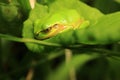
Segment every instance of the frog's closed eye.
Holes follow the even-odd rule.
[[[41,40],[49,38],[53,36],[54,36],[59,33],[66,28],[64,28],[64,25],[59,24],[55,24],[51,26],[46,29],[43,30],[36,33],[35,36],[36,39],[41,39]]]
[[[59,26],[58,24],[55,24],[51,27],[56,28],[60,27]]]
[[[49,33],[51,31],[52,27],[50,27],[41,31],[43,33]]]
[[[43,33],[48,33],[53,29],[57,29],[59,27],[58,24],[54,24],[53,26],[49,27],[48,28],[41,31]]]

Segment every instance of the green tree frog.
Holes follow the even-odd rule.
[[[35,15],[35,13],[31,13],[31,14],[28,20],[26,22],[25,20],[23,31],[23,37],[28,38],[42,40],[46,42],[56,43],[60,44],[64,46],[71,45],[77,43],[78,43],[76,39],[77,36],[74,35],[77,29],[78,30],[82,28],[86,28],[89,24],[89,21],[85,20],[84,17],[83,17],[78,13],[76,9],[75,9],[63,8],[65,9],[60,9],[56,11],[57,10],[51,11],[49,11],[46,15],[45,13],[42,17],[42,12],[41,15]],[[44,46],[39,44],[31,43],[26,43],[27,47],[34,52],[40,52],[49,51],[54,49],[54,46],[53,48],[48,46]],[[36,17],[37,16],[39,17]]]
[[[52,37],[57,35],[58,34],[68,30],[72,28],[73,30],[78,29],[84,28],[85,27],[89,25],[89,21],[85,20],[84,19],[76,10],[72,9],[66,9],[68,10],[64,9],[66,10],[62,10],[50,13],[50,15],[46,16],[43,20],[39,20],[39,19],[35,21],[34,26],[34,35],[35,39],[44,40]]]

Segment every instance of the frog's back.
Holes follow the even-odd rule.
[[[62,12],[64,13],[61,15],[64,15],[64,17],[68,22],[69,23],[75,22],[81,18],[80,14],[75,10],[74,9],[70,9]]]
[[[80,15],[76,10],[72,9],[65,9],[58,11],[52,13],[51,12],[49,16],[46,20],[45,19],[44,28],[48,28],[48,27],[53,25],[56,24],[72,24],[79,20],[81,17]]]
[[[68,24],[69,23],[73,22],[81,18],[80,14],[74,9],[64,9],[62,10],[57,11],[53,13],[52,13],[49,19],[49,23],[51,21],[55,22],[58,21],[62,22],[63,20],[65,23],[65,20]],[[54,14],[54,15],[53,16],[53,14]]]

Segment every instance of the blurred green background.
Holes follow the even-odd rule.
[[[0,80],[60,80],[59,77],[63,76],[60,74],[64,74],[67,68],[72,68],[70,67],[64,67],[62,68],[64,71],[58,68],[61,67],[61,62],[62,64],[65,60],[64,51],[65,53],[64,47],[63,50],[55,50],[50,53],[44,54],[42,55],[31,51],[26,47],[24,43],[21,43],[7,40],[3,38],[0,38]],[[79,53],[82,55],[78,58],[75,56],[73,60],[69,65],[74,67],[78,70],[74,71],[76,72],[76,79],[70,79],[73,80],[120,80],[120,68],[119,70],[120,64],[120,42],[104,45],[83,45],[83,47],[73,49],[72,53],[76,53],[74,55],[78,55]],[[22,37],[22,34],[23,22],[28,18],[31,8],[29,0],[0,0],[0,33],[14,36],[18,37]],[[120,0],[79,0],[90,6],[96,8],[105,14],[108,14],[120,11]],[[55,1],[56,0],[37,0],[38,3],[44,5],[48,5]],[[96,58],[96,55],[91,57],[92,56],[85,56],[81,54],[81,53],[86,51],[87,55],[88,54],[94,53],[103,54],[102,57]],[[76,67],[80,62],[82,67]],[[53,77],[52,78],[47,79],[46,78],[50,76],[51,76]],[[63,79],[66,80],[70,80],[68,75],[67,74],[68,79]],[[114,55],[109,57],[109,54],[113,54]],[[83,64],[82,62],[83,59]],[[74,63],[77,62],[79,63]]]

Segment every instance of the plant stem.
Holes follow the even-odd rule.
[[[30,3],[32,10],[35,6],[36,0],[29,0],[30,2]]]
[[[32,79],[34,75],[34,67],[30,67],[29,71],[28,72],[25,80],[32,80]],[[31,65],[35,65],[37,63],[33,60],[32,59]]]
[[[65,54],[66,64],[67,64],[71,61],[72,55],[72,51],[69,49],[65,49]],[[76,73],[74,67],[70,69],[69,74],[69,80],[76,80]]]
[[[27,75],[25,80],[32,80],[34,72],[34,69],[32,68],[30,68]]]
[[[49,46],[61,47],[63,45],[60,44],[47,42],[33,39],[24,38],[20,38],[8,35],[2,34],[0,34],[0,36],[1,38],[13,41],[20,42],[33,43],[44,45]]]

